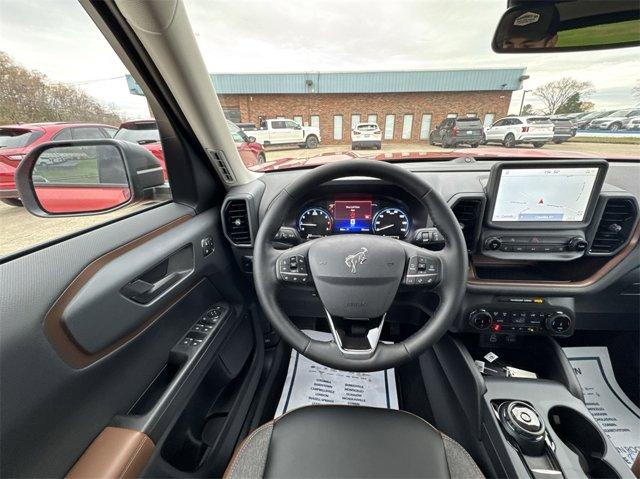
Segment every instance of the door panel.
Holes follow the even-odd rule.
[[[217,209],[193,216],[191,209],[177,204],[168,204],[129,217],[0,265],[0,316],[2,320],[2,334],[0,338],[1,410],[3,420],[1,450],[3,477],[52,477],[66,474],[89,445],[118,415],[127,413],[167,364],[169,353],[209,306],[217,301],[241,298],[233,283],[234,266],[227,255]],[[111,268],[115,262],[119,279],[134,280],[167,255],[189,245],[193,253],[193,271],[183,282],[160,299],[129,310],[116,306],[125,301],[118,289],[107,284],[102,289],[91,281],[101,277],[107,282],[105,274],[117,274]],[[87,321],[94,321],[96,332],[115,321],[117,314],[132,322],[128,332],[97,353],[89,353],[70,336],[67,328],[60,328],[74,354],[67,354],[45,327],[64,296],[73,298],[65,304],[71,305],[79,298],[95,296],[99,299],[94,317],[86,313]],[[201,239],[210,235],[216,250],[205,258],[202,253]],[[88,271],[93,274],[89,280],[73,286]],[[131,311],[144,311],[143,316]]]

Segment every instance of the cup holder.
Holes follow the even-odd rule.
[[[586,476],[590,478],[620,478],[619,474],[607,463],[602,458],[606,451],[606,443],[602,434],[595,425],[580,413],[570,408],[562,406],[556,406],[549,411],[548,420],[553,430],[565,445],[578,456],[579,463]]]

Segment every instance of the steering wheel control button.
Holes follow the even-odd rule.
[[[439,275],[440,271],[439,260],[425,256],[418,255],[410,258],[407,266],[407,270],[403,281],[405,285],[414,286],[434,285],[439,282]]]
[[[285,253],[279,258],[277,274],[279,279],[283,282],[293,284],[312,284],[311,277],[308,273],[308,268],[306,260],[303,255],[292,255]]]

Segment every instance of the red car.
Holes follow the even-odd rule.
[[[161,162],[165,176],[165,181],[167,177],[165,163],[156,122],[155,120],[133,120],[121,124],[119,129],[114,138],[137,143],[145,147]],[[230,121],[226,121],[242,160],[247,167],[256,166],[254,165],[265,163],[266,159],[265,153],[261,144],[251,140],[240,128]]]
[[[0,126],[0,201],[13,206],[21,206],[14,179],[14,172],[20,162],[31,149],[39,144],[50,141],[62,140],[95,139],[111,138],[118,132],[116,127],[100,124],[76,123],[57,122],[55,123],[39,123],[8,125]]]

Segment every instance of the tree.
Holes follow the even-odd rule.
[[[525,104],[522,109],[521,115],[523,116],[527,116],[535,114],[533,108],[531,104]]]
[[[540,99],[544,106],[542,110],[543,114],[553,114],[573,96],[578,93],[580,98],[587,99],[593,91],[593,84],[589,81],[581,81],[568,77],[564,77],[558,80],[549,82],[540,86],[534,90],[533,95]]]
[[[555,113],[559,114],[563,114],[581,112],[587,111],[593,108],[594,104],[591,102],[585,101],[581,101],[580,93],[576,93],[569,97],[565,103],[558,107]]]
[[[6,53],[0,51],[0,124],[56,121],[89,122],[118,125],[123,121],[113,106],[105,106],[82,90],[76,87],[49,81],[46,76],[36,71],[27,69],[13,61]]]

